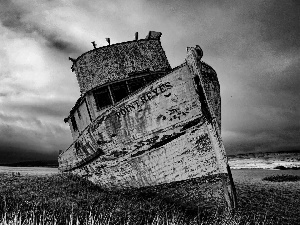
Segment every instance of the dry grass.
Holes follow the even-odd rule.
[[[270,176],[263,178],[264,181],[279,182],[291,182],[300,181],[300,176],[292,175],[272,175],[274,176]]]
[[[262,181],[262,178],[255,180],[243,180],[252,174],[256,177],[263,177],[270,174],[257,175],[254,171],[247,172],[245,176],[242,171],[233,171],[238,195],[239,204],[239,208],[233,217],[227,214],[222,214],[222,209],[211,212],[195,212],[187,211],[169,202],[165,202],[157,196],[143,198],[135,193],[110,192],[79,178],[72,176],[52,175],[54,176],[25,176],[0,174],[0,224],[134,224],[158,224],[231,224],[297,224],[300,219],[299,211],[300,201],[300,191],[299,186],[300,182],[295,182],[293,187],[285,182],[275,184],[271,182]]]
[[[300,181],[292,182],[288,181],[282,182],[273,182],[264,180],[265,177],[271,177],[275,176],[284,177],[296,176],[300,175],[299,171],[292,170],[288,171],[268,170],[263,170],[257,169],[255,170],[234,170],[233,174],[237,188],[237,192],[239,203],[239,211],[243,213],[247,213],[251,215],[255,214],[258,215],[267,215],[268,218],[271,218],[279,224],[299,224],[300,218]]]

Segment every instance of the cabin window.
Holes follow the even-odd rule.
[[[126,84],[126,82],[118,82],[120,83],[116,83],[112,85],[111,84],[111,89],[114,101],[115,102],[117,102],[128,96],[129,92],[128,88]]]
[[[109,87],[102,87],[94,92],[94,97],[97,107],[98,110],[102,108],[107,106],[112,105],[112,102],[108,88]]]
[[[132,93],[145,86],[146,84],[156,80],[160,78],[163,74],[151,74],[151,75],[140,77],[136,77],[136,78],[125,81],[118,82],[105,87],[100,88],[95,91],[93,93],[97,108],[99,110],[104,107],[111,105],[120,101],[129,95],[129,93]],[[80,112],[77,113],[80,114]],[[78,116],[81,117],[81,115]]]
[[[71,123],[74,131],[78,131],[78,127],[74,116],[71,116]]]
[[[158,79],[160,76],[159,74],[152,74],[144,77],[147,84]]]
[[[145,86],[145,83],[143,78],[136,78],[128,81],[128,86],[131,93],[134,92],[144,86]]]
[[[79,119],[81,119],[81,114],[79,108],[77,111]]]

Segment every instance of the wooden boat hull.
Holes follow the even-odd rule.
[[[154,187],[176,187],[173,191],[178,190],[179,198],[186,199],[182,202],[195,198],[198,206],[205,206],[214,202],[226,204],[230,209],[234,208],[235,200],[233,183],[231,179],[224,147],[220,135],[220,102],[219,85],[215,74],[205,75],[205,65],[200,61],[201,57],[195,48],[190,48],[188,52],[186,62],[162,78],[152,83],[141,90],[112,107],[107,108],[100,112],[96,120],[86,128],[75,142],[64,152],[59,157],[59,169],[63,172],[69,172],[83,176],[95,183],[107,188],[120,189]],[[190,192],[183,188],[177,188],[185,183],[191,183],[190,188],[194,190]],[[185,196],[189,194],[189,199]]]

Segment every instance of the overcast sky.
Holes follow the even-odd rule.
[[[68,125],[63,122],[80,94],[75,74],[70,71],[71,63],[67,57],[76,58],[84,52],[93,49],[91,41],[95,41],[100,46],[107,45],[104,38],[111,37],[111,43],[133,40],[135,32],[139,32],[139,38],[144,38],[150,30],[162,32],[161,42],[171,65],[175,67],[184,61],[187,46],[200,45],[204,52],[203,60],[217,71],[221,87],[222,107],[222,137],[228,154],[248,152],[285,151],[296,150],[300,152],[300,112],[299,108],[300,96],[299,92],[300,86],[300,1],[295,0],[259,1],[251,0],[229,1],[197,0],[193,1],[139,0],[100,1],[96,0],[0,0],[0,163],[45,159],[57,159],[59,149],[66,149],[72,141]]]

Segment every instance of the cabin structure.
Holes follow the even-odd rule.
[[[171,68],[160,42],[161,32],[150,31],[145,39],[136,40],[96,48],[83,54],[73,61],[72,70],[76,75],[80,89],[81,96],[77,101],[75,105],[70,112],[69,116],[63,120],[69,124],[74,142],[90,123],[92,123],[101,113],[105,108],[116,104],[139,89],[165,75]],[[120,113],[126,113],[125,111]]]

